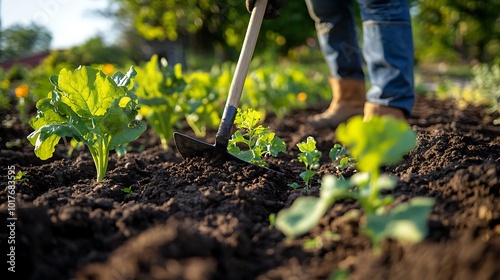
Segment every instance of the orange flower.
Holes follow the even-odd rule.
[[[115,68],[113,64],[108,63],[106,64],[105,64],[102,70],[107,76],[110,76],[114,74],[114,72]]]
[[[307,100],[307,93],[304,92],[300,92],[297,96],[298,101],[303,102]]]
[[[28,93],[29,89],[28,85],[24,84],[15,88],[15,94],[17,98],[24,98],[28,97]]]

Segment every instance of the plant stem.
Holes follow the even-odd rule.
[[[169,126],[170,117],[168,113],[166,112],[154,112],[153,115],[153,120],[158,122],[157,123],[157,130],[160,137],[161,146],[163,150],[168,150],[168,146],[169,134],[170,136],[172,130],[170,124]]]
[[[369,196],[368,200],[369,212],[372,213],[376,211],[377,205],[374,205],[375,200],[376,201],[379,194],[378,177],[379,179],[379,170],[377,169],[370,173],[369,186]]]
[[[93,147],[88,147],[91,154],[95,164],[97,172],[97,181],[99,182],[103,180],[106,174],[109,158],[109,141],[110,141],[109,137],[99,137],[96,149]]]

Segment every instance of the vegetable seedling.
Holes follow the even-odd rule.
[[[37,115],[29,122],[34,130],[27,138],[34,147],[35,155],[43,160],[51,158],[61,137],[72,137],[87,146],[93,158],[97,171],[97,181],[101,181],[105,176],[107,169],[110,151],[136,139],[145,131],[147,125],[135,119],[137,112],[137,99],[132,90],[132,80],[136,73],[133,67],[125,74],[118,72],[111,77],[107,77],[102,71],[86,66],[81,66],[73,71],[65,69],[61,70],[58,76],[51,76],[50,80],[55,89],[45,98],[41,99],[37,102]]]
[[[239,130],[236,131],[229,140],[228,147],[228,152],[243,160],[262,167],[268,167],[268,163],[263,160],[265,156],[271,156],[276,157],[279,152],[286,152],[286,146],[283,140],[270,131],[269,127],[266,128],[259,124],[261,116],[259,112],[253,109],[248,109],[244,111],[238,108],[234,123]],[[238,144],[243,144],[247,150],[241,150]]]
[[[160,139],[161,146],[164,150],[168,150],[168,142],[173,136],[174,126],[181,118],[185,105],[180,97],[186,86],[186,82],[182,73],[182,67],[180,63],[170,68],[159,63],[157,55],[153,55],[151,59],[142,67],[137,67],[136,87],[135,93],[138,97],[138,102],[140,106],[138,113],[145,117],[150,126]]]
[[[27,171],[19,171],[15,176],[15,181],[21,183],[30,181],[29,180],[29,179],[25,177],[24,177],[27,173]]]
[[[122,189],[124,193],[131,194],[133,194],[133,191],[131,185],[130,187],[126,187]]]
[[[310,136],[308,136],[305,142],[301,142],[297,144],[300,152],[298,155],[298,160],[304,164],[306,170],[298,175],[303,179],[307,191],[311,185],[311,179],[317,174],[317,170],[319,167],[319,162],[323,153],[316,149],[316,142],[314,138]]]
[[[371,238],[376,250],[379,245],[380,241],[387,237],[391,237],[402,241],[417,242],[423,239],[427,233],[426,219],[434,204],[434,200],[430,198],[413,198],[409,202],[398,205],[389,212],[384,208],[393,201],[393,197],[389,195],[385,196],[381,195],[382,190],[395,188],[396,179],[387,175],[379,175],[379,169],[383,164],[393,164],[401,160],[403,156],[416,146],[416,136],[406,123],[393,118],[381,117],[375,117],[368,121],[363,121],[361,117],[353,117],[345,124],[341,124],[336,131],[337,139],[349,148],[350,153],[357,159],[356,165],[361,172],[354,175],[348,180],[339,179],[332,175],[323,176],[319,197],[300,197],[296,199],[290,208],[280,211],[276,218],[276,227],[280,230],[290,239],[306,233],[318,223],[320,219],[335,201],[347,198],[358,200],[367,217],[366,221],[361,231]]]
[[[350,158],[349,152],[343,145],[336,143],[331,149],[329,152],[329,157],[333,163],[337,164],[337,168],[340,170],[355,166],[355,159],[351,157]]]

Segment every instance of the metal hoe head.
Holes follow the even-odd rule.
[[[175,144],[183,159],[195,157],[219,156],[223,159],[229,161],[233,160],[239,163],[251,164],[233,155],[227,151],[227,145],[218,143],[214,144],[210,144],[199,140],[190,136],[180,133],[174,132],[174,138]]]

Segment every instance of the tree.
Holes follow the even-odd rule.
[[[0,44],[0,61],[4,61],[10,59],[17,58],[49,50],[51,45],[52,37],[51,33],[44,27],[35,23],[26,26],[19,24],[14,25],[2,31],[2,34]]]
[[[130,25],[145,39],[151,41],[163,42],[175,42],[183,48],[188,48],[196,52],[215,53],[221,58],[234,59],[238,53],[243,41],[250,16],[245,8],[244,1],[238,0],[187,0],[183,1],[173,0],[111,0],[108,10],[103,12],[103,15],[115,17],[117,23],[124,27]],[[281,53],[285,53],[292,47],[303,44],[308,37],[315,36],[314,24],[310,18],[304,1],[290,1],[280,10],[283,16],[276,20],[266,20],[263,25],[256,52],[272,48]]]
[[[444,55],[449,57],[450,50],[463,61],[467,61],[473,59],[483,62],[495,58],[498,54],[498,46],[492,51],[487,50],[499,41],[500,33],[500,12],[500,0],[491,0],[487,1],[479,0],[420,0],[418,6],[419,12],[416,18],[419,30],[418,38],[425,42],[431,42],[432,49],[428,47],[424,51],[432,57],[440,57]]]
[[[121,66],[125,66],[130,62],[124,50],[120,46],[114,45],[106,45],[102,37],[98,35],[89,39],[81,45],[73,47],[63,51],[53,51],[50,56],[45,59],[44,65],[53,67],[61,64],[71,68],[75,68],[81,65],[103,64],[110,63]]]

